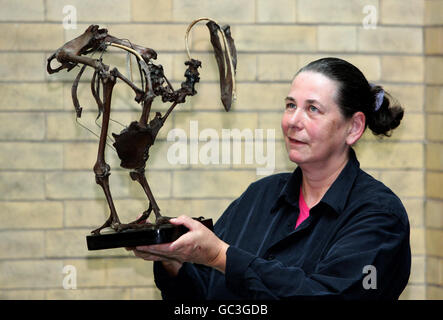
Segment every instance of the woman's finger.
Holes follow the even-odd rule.
[[[144,251],[139,251],[136,249],[134,250],[133,251],[135,256],[141,258],[145,260],[152,261],[166,261],[171,260],[170,258],[165,256],[148,253]]]
[[[158,258],[152,255],[146,253],[142,253],[135,250],[133,251],[135,256],[139,258],[141,258],[145,260],[152,261],[156,261],[157,258],[158,260]]]
[[[158,244],[143,246],[138,246],[134,248],[137,250],[143,252],[154,254],[161,254],[166,255],[171,251],[170,246],[171,243],[165,243],[163,244]]]
[[[175,251],[180,250],[181,248],[189,246],[196,242],[198,235],[195,233],[199,232],[194,229],[192,232],[188,232],[183,235],[169,245],[170,250]]]
[[[176,225],[183,225],[189,229],[190,230],[192,230],[197,227],[201,223],[197,221],[196,220],[184,215],[178,216],[180,217],[170,219],[170,223]]]

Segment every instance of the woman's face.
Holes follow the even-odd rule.
[[[287,150],[290,160],[300,165],[306,164],[310,164],[322,166],[330,163],[330,161],[341,161],[348,148],[346,138],[349,131],[350,122],[345,119],[341,113],[338,106],[335,101],[337,90],[337,83],[325,76],[316,72],[306,71],[298,74],[292,83],[289,93],[285,100],[285,111],[281,123]]]

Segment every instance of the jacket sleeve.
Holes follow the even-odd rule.
[[[239,248],[231,246],[227,251],[226,284],[229,289],[245,298],[254,299],[283,299],[294,298],[317,299],[362,299],[397,298],[406,284],[409,276],[410,260],[409,235],[409,224],[402,221],[394,214],[380,213],[355,215],[338,233],[327,247],[326,251],[315,264],[311,271],[304,270],[303,267],[286,265],[276,259],[270,260],[255,256]],[[403,284],[393,284],[391,280],[394,276],[402,279]]]
[[[154,262],[154,277],[156,286],[161,290],[163,300],[202,300],[206,299],[208,288],[209,277],[212,268],[202,265],[189,263],[185,262],[179,271],[178,275],[175,277],[170,277],[163,267],[161,262]],[[226,222],[231,213],[235,210],[239,200],[238,199],[231,203],[222,215],[217,221],[214,227],[214,232],[219,238],[223,238],[226,226]]]
[[[201,265],[196,265],[184,262],[177,275],[176,277],[170,277],[163,267],[161,262],[154,262],[154,272],[155,284],[160,289],[163,300],[203,300],[206,294],[208,277],[210,269]]]

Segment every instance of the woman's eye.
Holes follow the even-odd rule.
[[[312,112],[317,112],[320,110],[318,108],[312,105],[310,107],[309,105],[309,110]]]
[[[287,103],[286,105],[286,109],[295,109],[296,107],[297,106],[293,103]]]

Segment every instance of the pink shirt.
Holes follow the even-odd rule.
[[[310,210],[305,201],[303,195],[301,187],[300,189],[299,204],[300,212],[296,222],[295,230],[309,215],[309,210]]]

